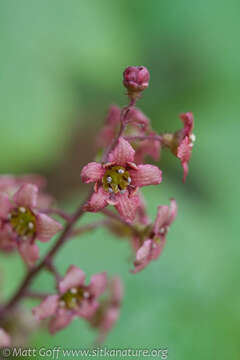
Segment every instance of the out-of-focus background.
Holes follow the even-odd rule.
[[[177,114],[188,111],[194,112],[196,141],[186,184],[182,184],[182,170],[176,158],[164,151],[159,166],[164,170],[164,183],[158,187],[151,187],[145,190],[149,212],[154,219],[157,205],[168,203],[170,197],[175,197],[179,207],[179,215],[169,234],[165,250],[161,258],[136,276],[129,274],[131,250],[127,242],[114,239],[113,235],[102,229],[69,243],[57,258],[57,262],[63,273],[71,262],[82,267],[89,276],[95,272],[105,270],[112,274],[121,274],[125,284],[125,297],[120,320],[105,342],[109,348],[157,348],[167,345],[170,359],[225,359],[238,360],[240,355],[239,331],[240,325],[239,256],[240,250],[237,219],[239,215],[238,196],[240,170],[239,161],[239,63],[240,59],[239,24],[240,2],[235,0],[223,1],[140,1],[80,0],[60,1],[1,0],[0,5],[0,32],[1,46],[0,69],[0,173],[38,173],[46,175],[49,181],[49,189],[66,208],[73,209],[85,194],[87,187],[80,185],[80,168],[94,157],[94,143],[97,132],[101,127],[109,105],[115,103],[123,106],[127,101],[122,83],[122,72],[127,65],[146,65],[152,74],[150,86],[139,103],[140,108],[152,119],[153,126],[157,131],[178,129],[182,125]],[[43,330],[33,335],[30,346],[88,348],[95,336],[83,321],[77,321],[53,337]],[[0,256],[0,270],[5,297],[10,296],[24,272],[23,264],[17,256]],[[42,274],[34,285],[39,290],[51,289],[48,275]],[[95,217],[90,215],[83,221],[89,221]]]

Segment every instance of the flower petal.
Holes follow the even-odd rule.
[[[19,252],[23,259],[26,264],[30,266],[33,266],[39,258],[39,250],[38,246],[34,243],[32,243],[28,240],[21,240],[21,242],[18,248]]]
[[[170,226],[171,224],[174,220],[177,214],[177,205],[175,200],[173,199],[171,199],[170,206],[163,205],[158,207],[157,215],[154,223],[154,227],[153,230],[156,235],[160,230],[161,228]]]
[[[97,310],[99,306],[99,303],[95,300],[90,301],[86,300],[83,300],[79,308],[78,310],[77,308],[77,315],[84,318],[88,319],[92,317]]]
[[[9,218],[8,217],[9,212],[13,207],[7,195],[0,193],[0,218],[5,219]]]
[[[58,231],[62,230],[62,225],[55,220],[48,216],[49,215],[39,213],[36,217],[37,221],[37,224],[36,228],[37,232],[37,237],[40,241],[45,242],[49,241]]]
[[[29,208],[32,208],[36,206],[37,203],[38,187],[32,184],[23,184],[15,194],[13,198],[14,202],[18,205],[21,206],[25,206]]]
[[[132,181],[132,185],[138,186],[141,187],[141,186],[154,185],[161,183],[162,179],[162,174],[161,170],[157,167],[153,165],[147,165],[139,165],[137,170],[130,170],[130,174]]]
[[[105,290],[107,285],[107,276],[106,272],[101,273],[95,274],[91,277],[89,288],[89,289],[92,294],[97,297],[101,295]]]
[[[104,187],[100,186],[97,191],[98,192],[94,192],[87,204],[86,206],[86,210],[90,212],[97,212],[101,210],[108,205],[109,195],[103,188]]]
[[[120,137],[117,144],[115,148],[109,155],[108,160],[109,162],[113,162],[119,165],[123,165],[123,166],[128,162],[134,162],[134,158],[135,152],[130,143],[126,141],[123,137]]]
[[[71,288],[77,287],[82,285],[84,283],[85,279],[85,273],[79,268],[73,265],[71,265],[68,269],[66,274],[62,281],[59,282],[59,290],[61,294],[65,293],[66,292]]]
[[[183,122],[184,126],[183,132],[183,136],[188,136],[192,133],[194,122],[193,118],[193,114],[190,112],[186,112],[188,113],[184,113],[180,114],[180,117]]]
[[[42,320],[47,318],[55,314],[58,306],[58,299],[59,299],[58,295],[51,295],[49,296],[48,296],[43,300],[41,304],[36,307],[32,309],[33,314],[38,320]]]
[[[117,307],[109,307],[106,311],[102,321],[100,325],[101,330],[105,332],[106,332],[110,331],[112,327],[113,327],[117,320],[119,316],[119,308]]]
[[[116,276],[112,279],[110,284],[111,296],[111,300],[112,304],[116,306],[120,304],[122,300],[124,291],[123,287],[123,283],[121,279],[121,278]]]
[[[131,222],[135,219],[138,206],[139,206],[139,198],[138,194],[137,194],[130,196],[129,195],[128,191],[127,191],[123,194],[117,194],[117,196],[116,196],[118,201],[115,207],[121,216],[127,221]]]
[[[54,334],[67,326],[73,319],[75,315],[74,313],[65,309],[58,309],[56,316],[53,317],[49,324],[49,330],[51,334]]]
[[[149,240],[144,241],[143,245],[140,247],[136,254],[136,260],[137,262],[141,262],[147,258],[150,254],[152,246],[152,241],[151,239],[147,239]]]
[[[96,162],[93,162],[89,163],[85,166],[83,168],[81,172],[81,177],[83,182],[86,183],[95,182],[99,180],[103,177],[105,171],[101,164]]]

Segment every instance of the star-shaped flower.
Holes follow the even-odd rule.
[[[68,269],[64,278],[60,281],[58,286],[59,292],[55,295],[50,295],[45,298],[41,304],[33,309],[33,313],[38,320],[42,320],[50,317],[49,330],[52,334],[66,327],[74,318],[79,317],[87,319],[91,318],[97,310],[99,305],[97,298],[104,292],[107,285],[107,280],[106,273],[98,273],[92,276],[89,285],[85,285],[85,274],[81,269],[75,266],[71,265]]]
[[[120,137],[116,146],[110,154],[109,154],[107,163],[103,164],[92,162],[87,165],[83,168],[81,173],[82,181],[86,183],[95,182],[94,193],[86,206],[86,210],[93,212],[99,211],[109,204],[114,205],[121,216],[126,220],[130,222],[134,220],[139,203],[139,197],[137,193],[138,188],[143,186],[160,184],[162,180],[162,172],[158,167],[151,165],[135,165],[134,160],[135,152],[131,145],[122,137]]]
[[[56,233],[62,229],[62,225],[45,214],[40,212],[37,207],[38,187],[32,184],[24,184],[19,189],[11,198],[6,194],[0,192],[0,230],[3,234],[7,234],[8,244],[10,247],[10,238],[12,238],[12,242],[16,245],[24,261],[29,265],[33,265],[39,257],[39,249],[35,242],[36,239],[45,242],[49,241]]]

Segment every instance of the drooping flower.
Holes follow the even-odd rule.
[[[99,332],[98,343],[102,343],[104,341],[107,334],[112,329],[116,322],[119,316],[123,295],[123,285],[121,279],[118,277],[114,277],[109,283],[109,292],[108,297],[101,301],[99,306],[97,310],[94,314],[89,320],[92,327],[98,329]]]
[[[11,342],[10,336],[9,336],[3,328],[0,328],[0,348],[2,348],[10,346]]]
[[[195,140],[195,136],[192,131],[193,131],[194,122],[193,118],[193,114],[190,112],[180,114],[180,117],[183,122],[184,126],[181,130],[177,131],[174,133],[167,133],[163,135],[163,141],[164,145],[170,148],[173,154],[179,158],[181,162],[183,169],[184,174],[183,177],[183,182],[185,182],[188,172],[188,164],[190,160],[192,152],[193,145]]]
[[[16,245],[24,261],[30,266],[35,263],[39,256],[39,249],[35,242],[36,239],[45,242],[49,241],[56,233],[62,229],[62,225],[45,214],[41,213],[37,208],[37,204],[38,188],[32,184],[24,184],[19,189],[11,198],[4,193],[0,193],[0,224],[1,226],[0,231],[8,235],[8,239],[12,238],[12,240]]]
[[[133,244],[136,251],[136,259],[134,263],[134,270],[131,271],[134,273],[139,272],[147,266],[152,260],[156,260],[162,252],[166,241],[166,237],[170,226],[174,220],[177,214],[177,208],[176,201],[172,199],[169,207],[167,206],[159,206],[154,224],[151,227],[147,226],[142,233],[143,236],[134,236],[133,240]]]
[[[95,182],[94,193],[86,205],[86,210],[92,212],[96,212],[101,210],[109,204],[114,205],[121,216],[126,220],[130,222],[134,220],[136,214],[136,210],[139,206],[139,197],[137,193],[138,188],[143,186],[159,184],[162,180],[162,175],[161,171],[158,167],[151,165],[135,165],[134,160],[135,152],[131,145],[122,137],[120,137],[116,146],[109,155],[107,163],[103,164],[92,162],[87,165],[83,168],[81,173],[82,181],[86,183]]]
[[[89,285],[85,285],[85,274],[81,269],[72,265],[68,269],[66,275],[59,283],[58,290],[60,291],[55,295],[50,295],[45,298],[41,304],[33,309],[33,313],[38,320],[42,320],[50,317],[49,332],[53,334],[67,326],[74,318],[79,317],[87,319],[91,318],[97,310],[99,305],[98,298],[105,290],[107,285],[107,280],[106,273],[98,273],[92,276]]]

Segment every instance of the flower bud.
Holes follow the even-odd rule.
[[[149,80],[150,76],[148,71],[146,67],[142,66],[131,66],[126,68],[123,74],[123,82],[124,86],[128,89],[128,92],[129,96],[133,94],[137,94],[147,88],[149,84]]]

